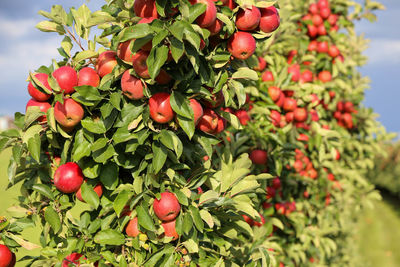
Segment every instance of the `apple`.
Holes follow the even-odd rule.
[[[274,79],[273,75],[271,71],[265,71],[262,75],[262,81],[266,82],[273,81],[274,81]]]
[[[118,64],[116,59],[117,53],[113,51],[105,51],[99,55],[97,62],[96,69],[100,77],[103,77],[112,72],[116,65]]]
[[[294,118],[294,112],[287,112],[285,115],[285,119],[287,123],[289,123],[293,122]]]
[[[15,264],[15,254],[12,252],[10,250],[7,246],[0,244],[0,267],[13,267]]]
[[[330,14],[327,20],[328,20],[329,24],[333,26],[336,25],[338,19],[338,15],[334,14]]]
[[[218,107],[222,105],[224,101],[224,97],[221,89],[220,91],[216,93],[211,96],[211,101],[209,100],[205,100],[204,103],[206,107],[210,108],[214,108]],[[212,93],[214,88],[206,87],[209,92]]]
[[[348,101],[344,103],[344,108],[343,108],[346,112],[350,113],[354,112],[354,104],[351,102]]]
[[[133,62],[132,64],[135,71],[141,78],[150,78],[150,74],[149,74],[147,65],[146,61],[149,55],[149,53],[148,51],[140,50],[133,56]]]
[[[285,98],[283,105],[283,109],[288,112],[293,111],[297,108],[297,101],[295,99],[291,98]]]
[[[338,48],[334,45],[330,46],[328,53],[330,57],[331,56],[333,58],[335,58],[339,56],[340,54],[340,52]]]
[[[314,14],[318,14],[319,10],[318,5],[316,3],[312,3],[311,5],[310,3],[309,9],[309,13]]]
[[[328,53],[329,51],[329,45],[327,41],[322,41],[324,42],[319,42],[317,46],[317,52],[320,53]]]
[[[217,17],[217,10],[213,0],[189,0],[192,5],[199,3],[207,5],[206,6],[206,11],[196,19],[196,23],[202,28],[206,28],[211,26],[215,21]]]
[[[333,25],[335,26],[331,27],[331,31],[333,32],[337,32],[339,30],[339,26],[337,25]]]
[[[261,13],[259,9],[257,7],[253,6],[250,8],[240,9],[236,17],[236,25],[239,30],[244,31],[252,31],[256,29],[259,25],[261,17]]]
[[[39,89],[35,88],[31,81],[30,83],[29,81],[28,88],[28,92],[32,98],[38,101],[47,101],[51,96],[51,94],[47,94],[40,91]],[[38,73],[34,75],[37,80],[39,80],[42,85],[49,90],[52,91],[52,89],[49,84],[48,81],[48,75],[44,73]]]
[[[261,31],[265,32],[266,33],[270,33],[274,31],[279,27],[280,23],[280,19],[279,14],[277,10],[274,6],[271,6],[267,8],[262,8],[260,9],[261,13],[261,17],[259,26]]]
[[[269,187],[269,185],[266,189],[266,199],[268,200],[274,198],[276,195],[276,189],[273,187]]]
[[[171,77],[164,69],[160,69],[160,71],[156,78],[155,79],[155,80],[158,84],[165,85],[171,82],[172,78]]]
[[[272,184],[273,188],[276,188],[274,189],[279,190],[281,187],[281,181],[279,177],[275,177],[272,181]]]
[[[75,91],[74,87],[78,85],[78,77],[76,72],[72,67],[66,66],[62,66],[53,72],[53,77],[57,80],[58,84],[65,94],[70,94],[74,92],[76,92]]]
[[[329,7],[323,7],[325,8],[320,8],[320,14],[323,19],[328,19],[331,14],[331,11]]]
[[[47,102],[41,102],[37,101],[32,98],[27,103],[26,108],[26,112],[30,106],[35,106],[39,107],[40,111],[46,113],[49,108],[51,108],[51,105]],[[48,116],[44,115],[38,118],[39,123],[40,122],[47,122],[47,117]]]
[[[117,54],[118,57],[122,60],[126,62],[132,63],[133,61],[133,57],[134,55],[130,48],[131,45],[134,40],[133,38],[133,40],[129,40],[121,43],[118,45]]]
[[[265,210],[270,208],[274,206],[272,204],[267,202],[263,202],[262,204],[264,210],[265,208]]]
[[[336,109],[337,107],[337,110],[341,112],[345,110],[344,109],[345,103],[343,101],[339,101],[337,104]]]
[[[281,114],[279,112],[275,110],[271,110],[270,117],[271,120],[274,126],[278,127],[280,126],[281,118]]]
[[[262,71],[267,67],[267,63],[263,57],[258,57],[258,65],[252,68],[256,71],[262,72],[260,71]]]
[[[160,225],[164,228],[164,233],[166,237],[173,237],[172,241],[173,240],[175,240],[179,238],[179,236],[177,232],[176,231],[176,226],[175,228],[176,222],[176,220],[173,220],[168,222],[164,222]]]
[[[319,116],[317,111],[313,109],[311,111],[310,109],[311,120],[314,121],[319,121]]]
[[[218,134],[224,131],[226,127],[226,120],[220,116],[218,116],[218,120],[217,127],[215,130],[214,134]]]
[[[330,4],[329,6],[329,1],[327,0],[319,0],[317,3],[319,9],[328,8],[329,8]]]
[[[73,253],[64,258],[66,259],[64,259],[62,262],[62,267],[79,266],[80,258],[84,256],[83,255],[79,253]]]
[[[77,192],[80,188],[84,180],[84,177],[81,169],[77,163],[71,162],[69,162],[60,166],[59,166],[55,172],[54,177],[54,184],[58,190],[64,193],[73,193]]]
[[[316,51],[318,46],[318,41],[314,40],[310,41],[310,42],[308,46],[308,49],[306,50],[311,51]]]
[[[206,29],[210,31],[210,36],[214,36],[216,35],[222,30],[223,26],[223,22],[221,20],[217,19],[216,19],[214,23],[210,26],[206,28]]]
[[[139,100],[137,99],[142,99],[144,96],[143,92],[144,86],[141,80],[132,75],[131,75],[129,70],[126,70],[122,76],[121,81],[121,87],[123,94],[129,98],[130,99]]]
[[[240,109],[235,112],[236,117],[238,118],[242,126],[243,125],[247,125],[248,123],[251,119],[252,118],[248,115],[247,111]]]
[[[165,222],[167,221],[171,221],[175,219],[179,213],[181,209],[181,207],[177,198],[174,193],[168,192],[167,191],[162,193],[161,192],[161,196],[159,200],[158,199],[154,199],[153,208],[155,215],[161,220]]]
[[[243,214],[242,216],[246,223],[247,223],[251,226],[255,225],[254,224],[254,220],[253,220],[249,217],[248,216]]]
[[[329,91],[329,95],[331,99],[335,98],[336,93],[334,92],[336,91]]]
[[[255,52],[256,46],[256,42],[253,36],[249,33],[245,32],[240,32],[240,31],[233,34],[228,41],[228,49],[231,54],[236,58],[239,59],[244,60],[250,57]]]
[[[332,76],[330,72],[326,70],[322,71],[318,74],[318,79],[324,83],[328,82],[332,80]]]
[[[307,110],[304,108],[297,108],[293,111],[294,113],[294,120],[297,122],[302,122],[306,121],[308,114],[307,115]]]
[[[256,221],[254,221],[254,226],[260,227],[265,224],[266,220],[265,219],[261,213],[259,213],[259,215],[261,219],[261,220],[260,222]]]
[[[218,126],[218,115],[211,109],[205,109],[203,115],[200,119],[197,125],[197,128],[202,131],[206,133],[213,134],[217,128]]]
[[[300,78],[300,82],[302,83],[306,83],[314,81],[313,80],[313,75],[312,71],[308,70],[304,70],[301,74]]]
[[[271,99],[275,102],[277,102],[281,94],[282,93],[280,88],[274,86],[270,86],[268,89],[268,93]]]
[[[98,184],[93,188],[94,192],[98,195],[99,199],[102,195],[103,193],[103,187],[101,183]],[[77,199],[81,201],[81,202],[85,202],[83,198],[82,197],[81,189],[80,187],[76,194]]]
[[[288,73],[291,74],[292,74],[292,76],[291,80],[294,82],[298,82],[300,78],[300,66],[298,64],[295,64],[291,65],[288,69]]]
[[[126,226],[125,231],[127,236],[131,237],[135,237],[139,235],[141,232],[139,231],[138,224],[138,219],[139,218],[135,217],[134,218],[130,220]]]
[[[236,9],[236,4],[234,0],[221,0],[223,4],[223,5],[229,7],[232,11],[235,7]],[[218,1],[214,0],[214,2],[215,2],[219,1],[217,0]]]
[[[344,113],[343,115],[342,113],[341,119],[343,122],[346,128],[350,129],[354,128],[353,127],[352,115],[349,113]]]
[[[156,1],[154,0],[135,0],[134,3],[134,12],[136,15],[136,16],[144,18],[150,17],[157,18],[159,17],[158,12],[157,14]]]
[[[309,24],[308,26],[307,24],[308,34],[310,38],[315,38],[318,34],[318,28],[315,26],[311,24]]]
[[[150,117],[155,121],[158,123],[164,124],[170,122],[174,117],[174,112],[172,109],[170,102],[170,94],[163,92],[162,92],[154,94],[149,101]]]
[[[327,35],[327,31],[324,24],[322,24],[318,26],[317,31],[318,29],[318,34],[322,36],[325,35]]]
[[[322,24],[323,24],[323,20],[321,16],[317,14],[316,14],[312,16],[312,21],[313,25],[318,26]]]
[[[190,99],[190,107],[192,108],[194,115],[194,121],[195,125],[197,125],[200,119],[203,115],[203,109],[200,103],[195,99]]]
[[[100,83],[100,78],[96,71],[93,69],[89,67],[85,67],[81,69],[78,74],[78,86],[82,86],[86,85],[96,87],[98,87]]]
[[[81,105],[74,100],[70,98],[66,98],[65,100],[64,98],[64,103],[57,102],[54,107],[54,115],[56,120],[66,131],[70,131],[71,130],[78,124],[79,124],[82,119],[84,115],[84,110]]]

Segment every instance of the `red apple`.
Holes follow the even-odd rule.
[[[218,116],[218,120],[217,127],[215,130],[214,134],[218,134],[224,131],[226,127],[226,120],[220,116]]]
[[[217,10],[213,0],[189,0],[192,5],[199,3],[207,5],[206,6],[206,11],[196,19],[196,22],[200,27],[205,28],[209,27],[215,22],[217,15]]]
[[[161,220],[165,222],[167,221],[171,221],[175,219],[179,213],[181,209],[181,207],[177,198],[174,193],[168,192],[162,192],[159,201],[158,198],[154,199],[153,208],[155,215]]]
[[[318,34],[318,28],[316,26],[312,25],[309,24],[308,26],[307,24],[308,34],[310,38],[315,38]]]
[[[279,14],[277,10],[274,6],[271,6],[267,8],[261,8],[261,17],[259,26],[261,31],[265,32],[266,33],[270,33],[274,31],[279,27],[280,23],[280,19]]]
[[[354,110],[354,104],[351,102],[348,101],[344,103],[344,110],[349,113],[350,113],[354,112],[355,108]]]
[[[313,75],[312,71],[308,70],[304,70],[301,74],[300,78],[300,82],[305,83],[312,82],[313,80]]]
[[[46,113],[49,108],[51,108],[51,105],[49,103],[45,102],[41,102],[37,101],[32,98],[27,103],[26,108],[26,112],[30,106],[35,106],[39,107],[40,111]],[[40,122],[47,122],[47,117],[48,116],[44,115],[38,118],[39,123]]]
[[[327,35],[327,31],[324,24],[322,24],[318,26],[317,31],[318,29],[318,34],[322,36],[325,35]]]
[[[304,108],[296,108],[294,111],[294,118],[296,122],[302,122],[306,121],[308,114],[307,115],[307,110]]]
[[[139,231],[138,224],[138,218],[136,217],[132,219],[131,219],[126,226],[125,231],[127,236],[131,237],[135,237],[139,235],[141,232]]]
[[[13,267],[15,264],[15,254],[11,252],[9,248],[7,246],[0,244],[0,267]]]
[[[223,4],[223,5],[228,7],[232,10],[237,6],[235,2],[235,0],[221,0]],[[213,1],[216,2],[216,0]]]
[[[297,108],[297,101],[295,99],[291,98],[285,98],[283,105],[283,109],[288,112],[293,111]]]
[[[320,14],[323,19],[328,19],[331,14],[331,11],[329,7],[324,7],[326,8],[320,8]]]
[[[336,25],[338,19],[338,15],[334,14],[330,14],[330,15],[327,20],[328,20],[329,24],[333,26]]]
[[[328,8],[329,8],[330,4],[329,6],[329,0],[319,0],[317,3],[319,9]]]
[[[259,9],[257,7],[253,6],[251,8],[240,9],[238,13],[237,14],[236,21],[236,25],[239,30],[244,31],[251,31],[255,30],[258,26],[260,22],[261,17],[261,13]]]
[[[228,42],[228,49],[231,54],[236,58],[239,59],[244,60],[250,57],[255,52],[256,46],[256,42],[254,38],[250,33],[244,32],[235,32],[230,38]]]
[[[66,259],[64,259],[62,262],[62,267],[79,266],[80,258],[84,256],[83,255],[79,253],[73,253],[64,258]]]
[[[265,224],[266,220],[265,219],[261,213],[259,213],[259,215],[261,219],[261,220],[260,222],[256,221],[254,221],[254,226],[260,227]]]
[[[76,163],[72,162],[69,162],[60,166],[59,166],[55,172],[54,177],[54,184],[58,190],[64,193],[72,193],[77,192],[80,188],[84,180],[84,177],[81,168]]]
[[[218,126],[218,115],[211,109],[205,109],[203,115],[200,119],[197,125],[197,128],[206,133],[212,134],[214,133]]]
[[[272,86],[271,85],[268,89],[268,93],[271,98],[274,102],[277,102],[282,92],[281,91],[278,87]]]
[[[158,84],[165,85],[170,83],[172,79],[170,75],[163,69],[161,69],[159,73],[155,79],[155,80]]]
[[[86,85],[96,87],[98,87],[100,83],[100,78],[96,71],[94,69],[87,67],[85,67],[80,70],[78,74],[78,86],[82,86]]]
[[[332,80],[332,76],[330,72],[325,70],[326,71],[321,71],[318,75],[318,79],[323,82],[323,83],[328,82]]]
[[[308,51],[316,51],[318,46],[318,41],[314,40],[310,41],[310,42],[308,46]]]
[[[263,57],[258,57],[258,65],[252,68],[256,71],[259,71],[260,72],[264,70],[266,68],[267,64],[267,63]]]
[[[317,52],[320,53],[328,53],[329,51],[329,45],[327,41],[322,41],[324,42],[319,42],[317,48]]]
[[[170,96],[169,94],[164,92],[154,94],[149,101],[150,117],[155,121],[162,124],[170,122],[174,117],[174,112],[170,104]]]
[[[313,25],[317,26],[317,27],[322,24],[323,24],[323,20],[321,16],[317,14],[316,14],[312,16],[312,21]]]
[[[298,64],[295,64],[291,65],[288,69],[288,73],[291,74],[292,74],[292,76],[291,80],[294,82],[298,82],[300,78],[300,66]]]
[[[116,58],[116,52],[112,51],[105,51],[99,55],[97,62],[96,69],[100,77],[103,77],[112,72],[116,65],[118,64]]]
[[[151,17],[158,18],[159,16],[157,12],[156,3],[156,1],[154,0],[135,0],[134,3],[134,11],[136,15],[136,16],[144,18]]]
[[[194,121],[195,125],[197,125],[200,119],[203,115],[203,109],[200,103],[195,99],[190,99],[190,107],[192,108],[194,115]]]
[[[272,122],[274,126],[279,127],[280,125],[281,119],[281,115],[278,111],[274,110],[271,110],[270,117]]]
[[[287,112],[285,115],[285,119],[287,123],[291,123],[294,119],[294,112]]]
[[[47,101],[51,96],[51,94],[47,94],[40,91],[39,89],[35,88],[31,81],[30,83],[29,81],[28,88],[28,92],[31,96],[34,99],[38,101]],[[37,80],[39,80],[42,85],[49,90],[52,91],[52,89],[49,84],[48,81],[48,75],[44,73],[38,73],[34,75]]]
[[[99,199],[102,195],[103,193],[103,188],[102,184],[98,183],[100,184],[98,184],[93,188],[94,192],[98,195]],[[81,189],[80,187],[76,194],[77,199],[81,201],[81,202],[85,202],[83,198],[82,197]]]
[[[274,81],[274,79],[273,75],[271,71],[265,71],[262,75],[262,77],[261,77],[264,82]]]
[[[132,63],[134,54],[132,52],[130,48],[131,45],[134,40],[135,39],[131,40],[130,40],[120,43],[118,46],[117,54],[120,59],[127,62]]]
[[[276,189],[273,187],[269,187],[269,185],[266,189],[266,198],[267,200],[275,198],[276,194]]]
[[[274,189],[275,188],[277,190],[279,190],[281,187],[281,179],[280,181],[279,177],[275,177],[272,181],[272,185]]]
[[[251,151],[249,158],[254,163],[252,164],[265,165],[267,162],[268,156],[267,151],[259,149],[258,149]]]
[[[149,55],[149,52],[143,50],[139,50],[133,57],[133,62],[132,64],[134,69],[138,76],[139,76],[142,78],[150,78],[150,74],[149,74],[147,65],[146,61]]]
[[[216,19],[214,23],[206,29],[210,31],[210,36],[214,36],[218,34],[221,30],[223,27],[223,22],[221,21],[222,20]]]
[[[328,53],[332,58],[335,58],[339,56],[340,54],[340,52],[338,48],[334,45],[330,46]]]
[[[248,121],[252,120],[250,119],[252,118],[248,115],[247,111],[240,109],[235,112],[236,117],[238,118],[242,126],[243,125],[247,125]]]
[[[62,66],[53,72],[53,77],[57,80],[58,84],[65,94],[70,94],[74,92],[76,92],[75,91],[74,87],[78,85],[78,77],[76,72],[72,67],[66,66]]]
[[[209,100],[205,100],[204,103],[206,107],[210,108],[214,108],[218,107],[222,105],[224,101],[224,97],[222,91],[222,90],[214,94],[213,93],[211,97],[211,101]],[[209,87],[206,87],[209,92],[212,93],[214,89]]]
[[[314,4],[310,4],[309,9],[309,13],[314,14],[318,14],[319,10],[319,9],[316,3],[312,3]]]
[[[134,100],[142,99],[144,95],[143,90],[144,86],[141,80],[132,75],[131,75],[129,70],[126,70],[123,75],[121,81],[121,86],[123,94],[129,98],[130,99],[136,99]]]
[[[79,124],[82,119],[84,115],[84,110],[81,105],[74,100],[70,98],[66,98],[68,99],[64,99],[64,103],[57,102],[54,107],[54,115],[56,120],[66,131],[70,131],[71,130],[78,124]]]
[[[176,220],[171,220],[173,221],[165,222],[164,222],[161,224],[164,229],[164,233],[166,237],[173,237],[172,241],[173,240],[175,240],[179,238],[179,236],[177,232],[176,233],[176,229],[175,224],[176,226]]]

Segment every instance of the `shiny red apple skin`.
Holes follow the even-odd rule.
[[[260,71],[258,72],[265,71],[263,70],[267,67],[267,63],[263,57],[258,57],[258,65],[252,68],[256,71]]]
[[[243,125],[247,125],[248,123],[251,119],[251,117],[249,115],[247,111],[240,109],[235,112],[236,117],[238,118],[242,126]]]
[[[155,198],[154,200],[153,207],[154,212],[157,217],[164,222],[171,221],[175,219],[178,215],[181,209],[181,207],[177,198],[174,193],[168,192],[163,192],[160,199]]]
[[[285,98],[283,105],[283,109],[287,112],[294,111],[297,107],[297,101],[295,99],[291,98]]]
[[[214,134],[214,133],[218,126],[218,115],[211,109],[205,109],[203,113],[203,115],[198,122],[197,126],[196,127],[200,130],[206,133],[210,134]]]
[[[267,71],[263,72],[261,79],[262,77],[262,81],[267,82],[274,81],[273,73],[270,71]]]
[[[121,81],[121,88],[124,95],[130,99],[137,100],[142,99],[144,96],[144,86],[141,80],[132,75],[131,75],[129,70],[126,70],[122,76]]]
[[[266,8],[262,8],[260,9],[261,13],[261,17],[259,26],[261,31],[265,32],[266,33],[270,33],[274,31],[279,27],[280,23],[280,19],[278,11],[274,6],[273,6]]]
[[[64,99],[64,103],[57,102],[54,107],[54,115],[56,120],[60,125],[69,130],[74,128],[77,124],[79,124],[82,119],[84,115],[84,110],[80,104],[74,100],[70,98],[66,98],[68,99]]]
[[[304,108],[297,108],[293,111],[294,113],[294,120],[297,122],[305,122],[307,118],[308,114],[307,115],[307,110]]]
[[[322,82],[324,83],[328,82],[332,80],[332,76],[330,72],[325,70],[326,71],[321,71],[318,75],[318,79]]]
[[[256,29],[259,25],[261,17],[261,13],[259,9],[257,7],[253,6],[251,7],[253,8],[240,9],[237,15],[236,20],[236,25],[239,30],[244,31],[252,31]]]
[[[93,69],[89,67],[85,67],[81,69],[78,74],[78,86],[82,86],[86,85],[96,87],[98,87],[100,83],[100,78],[96,71]]]
[[[174,112],[172,109],[170,102],[170,96],[169,94],[164,92],[154,94],[149,101],[150,117],[155,121],[158,123],[164,124],[170,122],[174,117]]]
[[[250,33],[246,32],[240,32],[240,31],[233,34],[228,41],[228,49],[231,54],[236,58],[238,59],[245,60],[251,56],[255,52],[256,46],[256,42],[254,38]]]
[[[83,255],[79,253],[72,253],[65,258],[62,263],[62,267],[67,267],[74,266],[79,266],[79,259],[84,256]]]
[[[150,78],[150,76],[147,65],[146,61],[149,55],[149,53],[148,51],[140,50],[133,56],[133,60],[132,64],[134,69],[138,76],[139,76],[142,78]]]
[[[126,226],[125,231],[127,236],[131,237],[135,237],[139,235],[141,232],[139,231],[138,224],[138,219],[139,218],[135,217],[134,218],[130,220]]]
[[[15,254],[12,252],[10,250],[7,246],[0,244],[0,267],[13,267],[15,264]]]
[[[80,188],[84,180],[84,177],[81,169],[77,163],[72,162],[68,162],[58,167],[54,175],[54,184],[58,190],[64,193],[73,193],[77,192]]]
[[[131,63],[133,62],[133,58],[134,54],[131,50],[130,47],[133,40],[128,40],[124,42],[123,42],[118,45],[117,54],[118,57],[122,60],[126,62]]]
[[[102,53],[101,53],[99,57],[98,58],[96,68],[97,71],[99,76],[102,77],[106,76],[106,75],[111,73],[117,64],[118,64],[116,59],[117,53],[113,51],[106,51]]]
[[[163,69],[161,69],[159,73],[155,79],[155,80],[158,84],[165,85],[170,83],[172,79],[170,75]]]
[[[268,155],[266,151],[265,150],[257,149],[251,152],[249,157],[253,164],[264,165],[267,163]]]
[[[35,88],[31,81],[30,83],[29,81],[28,88],[28,92],[32,98],[38,101],[42,101],[40,102],[47,101],[51,96],[51,94],[47,94],[40,91],[39,89]],[[52,91],[52,89],[49,84],[48,81],[48,75],[44,73],[38,73],[34,75],[42,84],[44,86],[49,90]]]
[[[26,112],[30,106],[35,106],[39,107],[40,111],[46,113],[49,108],[51,108],[51,105],[47,102],[43,102],[37,101],[32,98],[27,103],[26,108]],[[44,115],[38,118],[39,123],[40,122],[47,122],[47,117],[48,116]]]
[[[214,23],[206,29],[210,31],[210,36],[214,36],[218,34],[222,29],[224,24],[223,23],[221,20],[217,19],[216,19]]]
[[[179,238],[179,236],[177,232],[176,231],[176,220],[171,220],[173,221],[165,222],[164,222],[161,224],[164,229],[165,236],[168,237],[173,237],[172,241],[173,240],[175,240]]]
[[[78,85],[78,77],[76,72],[72,67],[66,66],[62,66],[53,72],[53,76],[57,81],[61,89],[62,90],[63,90],[65,94],[71,94],[75,91],[74,87]]]
[[[190,107],[192,108],[194,115],[194,119],[195,125],[197,125],[200,119],[203,115],[204,112],[202,107],[200,103],[195,99],[190,99]]]
[[[156,4],[155,0],[135,0],[133,10],[134,8],[134,13],[139,17],[145,18],[149,17],[158,18],[159,16],[157,12]]]
[[[211,26],[215,21],[217,17],[217,10],[215,5],[213,1],[211,0],[189,0],[192,5],[199,3],[204,4],[208,7],[206,7],[206,11],[196,19],[196,23],[202,28],[206,28]]]

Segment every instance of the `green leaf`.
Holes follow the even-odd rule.
[[[193,221],[197,229],[201,232],[203,232],[204,227],[204,223],[202,219],[199,210],[193,205],[189,207],[190,212],[193,219]]]
[[[32,189],[40,194],[45,196],[50,199],[54,200],[53,192],[51,190],[50,186],[43,184],[36,184],[32,186]]]
[[[194,119],[190,119],[185,117],[178,114],[177,117],[177,118],[179,125],[187,135],[189,138],[190,140],[193,136],[195,131],[195,126]]]
[[[99,244],[104,245],[110,245],[119,246],[124,244],[125,243],[125,239],[123,234],[116,230],[112,229],[105,229],[107,230],[103,230],[96,234],[95,238],[94,236],[94,241]]]
[[[189,15],[188,20],[191,24],[192,23],[201,15],[206,11],[207,7],[208,6],[204,3],[198,3],[194,5],[191,5],[189,8]]]
[[[167,158],[167,153],[168,153],[166,149],[163,145],[158,142],[154,141],[152,145],[153,156],[153,160],[152,162],[155,174],[156,173],[157,173],[161,170],[165,163]]]
[[[175,113],[188,119],[190,119],[194,120],[194,114],[192,109],[190,105],[189,99],[180,93],[174,90],[170,96],[170,102],[171,106]]]
[[[32,157],[39,163],[40,161],[41,138],[40,137],[38,134],[35,134],[34,137],[29,139],[28,142],[28,149]]]
[[[153,47],[146,61],[148,68],[148,69],[150,76],[153,80],[157,77],[160,72],[161,68],[165,63],[168,57],[168,54],[169,50],[167,46],[160,46],[158,47]]]
[[[64,30],[63,26],[57,23],[49,21],[41,21],[43,22],[39,22],[35,27],[41,31],[46,32],[56,32],[62,35],[65,34],[65,30]]]
[[[202,219],[206,222],[209,227],[212,228],[214,227],[214,221],[211,214],[207,211],[207,210],[204,209],[200,210],[200,214]]]
[[[119,215],[120,215],[122,211],[127,204],[128,202],[131,198],[133,194],[132,193],[132,192],[126,190],[122,190],[115,199],[113,203],[113,207],[118,216]]]
[[[86,51],[82,51],[75,55],[74,60],[77,64],[78,63],[83,60],[85,60],[91,58],[95,58],[99,56],[98,52],[89,50],[84,50]]]
[[[45,211],[44,215],[46,222],[48,222],[53,229],[54,231],[54,233],[58,233],[58,232],[61,228],[61,221],[58,213],[50,206],[48,206]]]
[[[89,131],[90,132],[98,134],[102,134],[106,132],[106,128],[103,121],[99,119],[98,119],[95,121],[89,117],[87,117],[81,121],[82,127]]]
[[[136,211],[138,216],[138,223],[143,227],[148,230],[152,231],[156,231],[156,229],[154,225],[154,223],[149,213],[148,214],[148,209],[146,209],[141,205],[140,205],[136,207]]]
[[[100,174],[100,180],[105,188],[109,190],[115,190],[118,184],[119,179],[118,176],[118,165],[113,162],[107,162],[102,168]]]
[[[184,48],[184,43],[175,38],[172,38],[171,40],[171,44],[170,48],[172,56],[176,63],[177,62],[178,62],[181,57],[183,56],[185,47]]]
[[[160,139],[161,143],[171,150],[175,151],[176,154],[179,159],[182,154],[183,150],[183,145],[181,141],[177,135],[173,132],[168,130],[162,130],[160,134]]]
[[[133,26],[126,28],[123,32],[121,37],[120,38],[120,42],[124,42],[128,40],[143,38],[154,33],[151,28],[149,24],[145,23],[140,23],[142,24],[137,24]]]
[[[189,252],[190,253],[198,253],[199,250],[198,245],[193,239],[189,239],[182,243],[185,246]]]
[[[93,187],[89,186],[85,181],[81,186],[81,194],[84,201],[96,209],[97,209],[100,203],[100,200],[97,194],[93,189]]]

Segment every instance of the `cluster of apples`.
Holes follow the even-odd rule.
[[[329,30],[334,31],[338,31],[339,27],[337,23],[339,16],[331,12],[330,5],[328,0],[320,0],[316,3],[310,4],[309,9],[309,13],[302,17],[302,21],[307,25],[307,29],[309,37],[313,39],[319,36],[326,36]]]
[[[357,111],[354,107],[353,103],[349,101],[339,101],[337,104],[336,110],[333,115],[334,117],[337,121],[339,126],[349,129],[353,129],[354,127],[352,113],[356,115]]]
[[[0,244],[0,266],[3,267],[14,267],[16,263],[16,257],[14,253],[5,245]]]
[[[318,173],[317,171],[314,167],[309,157],[307,157],[304,153],[304,152],[299,149],[295,149],[295,160],[293,166],[294,170],[302,176],[304,177],[308,177],[312,179],[316,179],[318,177]]]
[[[168,237],[172,237],[175,241],[179,236],[175,229],[176,222],[176,218],[180,212],[181,207],[177,198],[173,193],[167,191],[160,194],[160,199],[154,199],[153,205],[153,209],[156,216],[162,221],[161,225],[164,230],[164,235]],[[127,236],[134,237],[138,236],[141,233],[138,226],[138,219],[139,218],[135,217],[130,220],[126,226],[125,231]],[[131,210],[122,214],[124,216],[131,216]]]

